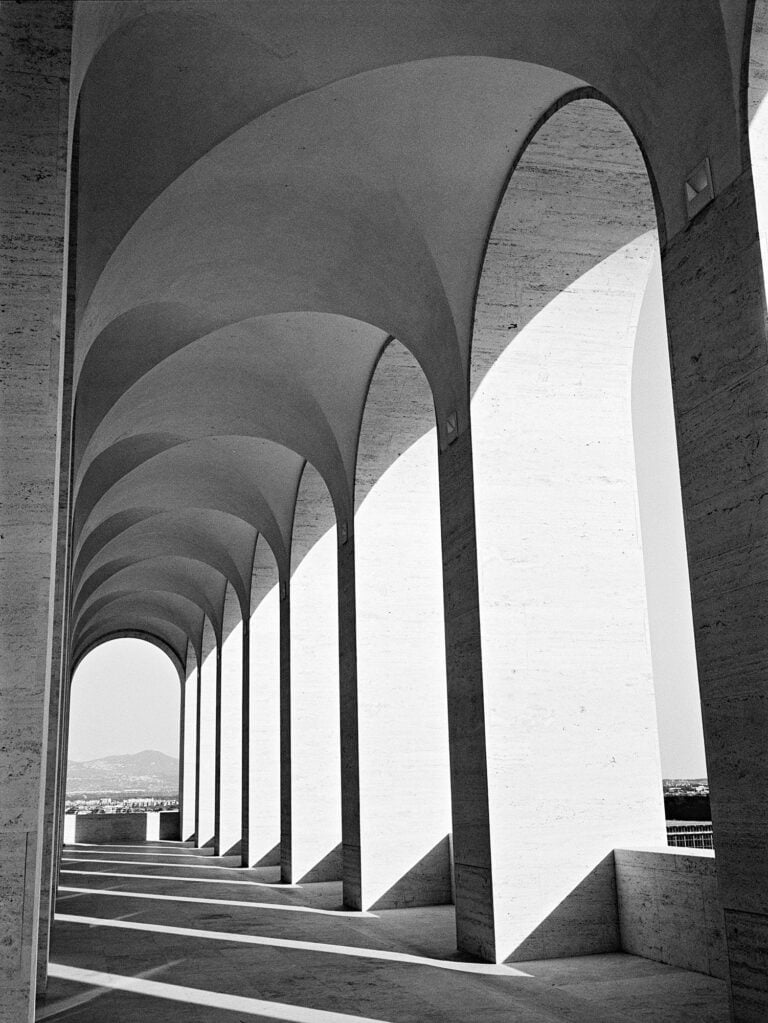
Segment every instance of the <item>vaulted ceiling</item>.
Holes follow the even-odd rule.
[[[71,626],[74,659],[109,634],[144,631],[184,661],[188,641],[199,654],[205,618],[221,633],[226,589],[233,588],[244,615],[250,607],[254,549],[268,546],[283,577],[290,573],[294,505],[304,463],[312,463],[328,488],[339,521],[353,521],[357,444],[369,382],[386,343],[395,337],[418,359],[432,390],[439,427],[452,411],[467,425],[474,303],[488,234],[511,170],[543,118],[571,96],[598,95],[619,109],[640,143],[651,173],[662,233],[674,234],[686,224],[683,181],[706,154],[719,190],[742,171],[735,159],[740,128],[742,6],[702,0],[693,19],[685,2],[518,0],[409,0],[377,4],[283,0],[104,0],[76,7],[72,102],[77,113],[74,404]]]

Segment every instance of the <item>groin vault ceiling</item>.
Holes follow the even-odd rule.
[[[77,4],[71,103],[77,126],[74,399],[71,602],[73,661],[106,636],[143,630],[183,663],[188,642],[199,655],[206,618],[221,636],[227,588],[233,589],[244,617],[252,606],[254,552],[267,546],[282,579],[290,575],[294,507],[304,465],[310,462],[328,489],[338,522],[352,530],[358,439],[370,381],[383,350],[394,337],[415,356],[431,388],[441,444],[450,415],[466,430],[469,413],[469,374],[476,295],[488,234],[511,171],[542,120],[562,102],[577,96],[603,97],[620,111],[641,145],[654,189],[662,241],[686,223],[682,183],[707,149],[718,189],[736,178],[740,111],[730,59],[737,32],[714,2],[700,2],[694,25],[663,3],[593,2],[586,20],[579,5],[539,0],[464,4],[415,0],[401,3],[153,2]],[[706,110],[695,98],[704,72],[710,82]],[[678,45],[690,33],[707,39],[706,46]],[[702,70],[699,54],[718,52],[721,58]],[[384,435],[382,460],[393,445]]]

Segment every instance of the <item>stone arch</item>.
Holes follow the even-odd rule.
[[[572,955],[619,948],[611,853],[614,846],[666,842],[641,542],[637,514],[630,393],[634,336],[657,241],[657,208],[637,141],[623,117],[592,93],[575,93],[571,102],[550,111],[532,135],[512,174],[489,239],[476,305],[471,384],[481,627],[497,958]],[[577,922],[571,913],[589,903],[592,909]]]

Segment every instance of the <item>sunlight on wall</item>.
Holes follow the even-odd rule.
[[[337,532],[333,525],[309,551],[296,569],[291,581],[291,791],[290,795],[292,879],[332,880],[341,877],[341,789],[337,553]],[[306,514],[314,518],[315,506],[330,505],[330,497],[319,475],[311,466],[307,466],[300,485],[294,530],[298,529]]]
[[[279,849],[273,853],[280,841],[280,645],[279,590],[275,585],[266,595],[252,614],[250,624],[250,773],[249,860],[252,865],[262,861],[279,862]]]

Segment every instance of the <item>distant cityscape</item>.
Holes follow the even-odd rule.
[[[713,831],[711,817],[708,780],[704,777],[694,779],[664,779],[663,785],[668,846],[701,849],[713,849]]]
[[[77,813],[102,814],[172,811],[179,809],[178,798],[169,798],[161,796],[124,797],[117,794],[103,797],[79,797],[73,798],[67,797],[65,810],[66,814]]]
[[[663,779],[663,786],[664,795],[700,795],[709,796],[708,778],[696,778],[694,779]]]
[[[154,750],[144,750],[139,753],[112,756],[85,762],[69,761],[66,795],[66,813],[101,814],[179,811],[178,790],[179,764],[178,759]],[[708,780],[704,778],[667,778],[663,782],[668,844],[690,848],[712,849],[712,830]]]
[[[117,755],[84,762],[69,761],[66,791],[66,813],[125,813],[170,810],[178,810],[178,759],[155,750],[145,750],[138,753]]]

